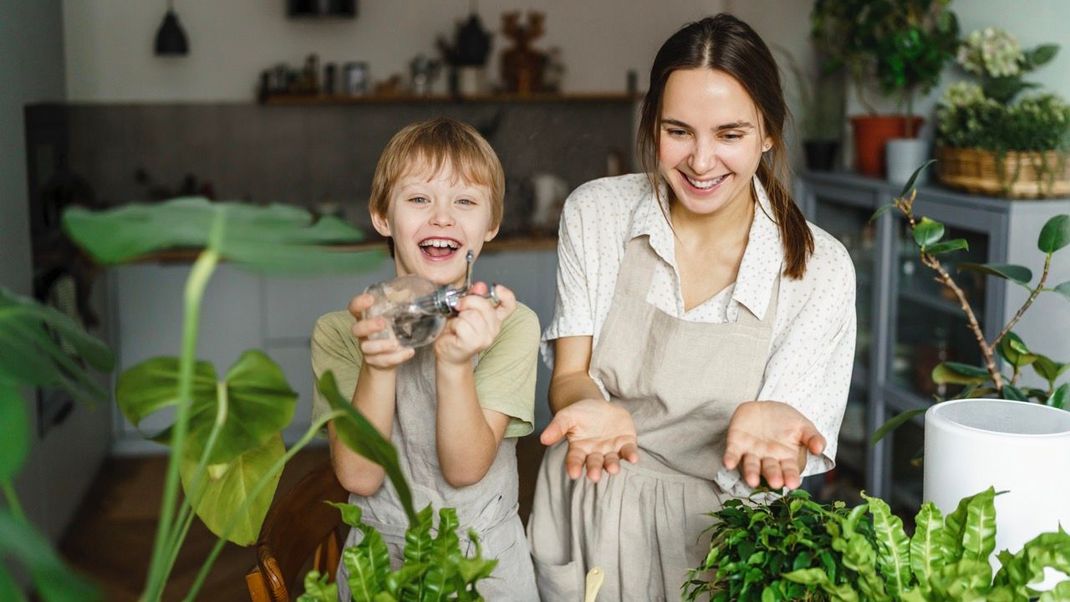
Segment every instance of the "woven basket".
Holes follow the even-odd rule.
[[[1070,156],[1056,151],[1036,152],[1006,152],[1001,165],[994,152],[977,149],[956,148],[940,146],[936,150],[938,179],[945,185],[976,193],[1013,198],[1046,198],[1070,196]],[[1037,164],[1047,166],[1048,173],[1038,173]]]

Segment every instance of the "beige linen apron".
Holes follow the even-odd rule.
[[[414,506],[418,511],[430,503],[434,507],[436,527],[439,507],[455,507],[458,513],[462,551],[472,556],[475,550],[467,536],[467,530],[472,527],[479,535],[484,558],[497,558],[499,562],[490,578],[479,582],[478,589],[487,601],[509,600],[534,601],[538,599],[527,541],[517,511],[518,481],[514,438],[504,439],[488,472],[480,482],[468,487],[454,488],[445,481],[439,464],[436,447],[436,416],[435,357],[431,345],[417,350],[413,359],[398,368],[396,383],[396,409],[391,438],[399,453],[399,462],[412,490]],[[350,502],[362,507],[363,520],[381,533],[390,551],[393,569],[400,567],[408,521],[393,487],[387,479],[377,493],[369,497],[350,495]],[[340,600],[350,601],[344,563],[340,565],[337,575]],[[347,538],[345,546],[356,545],[363,535],[353,528]]]
[[[719,324],[684,321],[664,313],[645,301],[657,259],[646,237],[637,237],[628,242],[616,285],[612,305],[592,357],[590,374],[603,382],[612,402],[629,410],[637,427],[640,463],[622,462],[618,475],[605,474],[597,484],[585,478],[570,481],[564,469],[567,441],[548,449],[538,479],[532,515],[528,527],[540,595],[545,602],[570,602],[582,600],[584,574],[593,567],[602,567],[606,578],[597,600],[604,602],[623,600],[649,601],[679,599],[688,569],[699,565],[708,551],[708,538],[701,533],[712,524],[708,513],[720,508],[726,495],[712,480],[721,465],[728,422],[738,404],[757,397],[767,359],[780,282],[778,278],[763,320],[741,306],[737,322]]]

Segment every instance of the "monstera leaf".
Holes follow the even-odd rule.
[[[234,202],[211,202],[201,197],[188,197],[153,205],[133,204],[102,212],[73,208],[64,213],[64,226],[69,235],[101,263],[122,263],[159,250],[182,248],[208,248],[217,251],[221,258],[257,272],[303,274],[360,270],[374,267],[384,257],[380,251],[343,252],[326,249],[324,245],[358,242],[364,238],[360,231],[333,217],[323,217],[315,221],[310,213],[296,207],[279,204],[263,207]]]
[[[256,484],[286,452],[281,435],[277,433],[260,446],[247,451],[223,464],[209,465],[202,485],[191,494],[196,496],[194,507],[197,515],[213,533],[241,546],[247,546],[255,542],[276,490],[282,472],[276,472],[262,489],[254,491]],[[198,464],[197,460],[188,458],[183,461],[180,471],[184,490],[190,495]],[[243,505],[251,495],[253,497],[243,509]],[[228,533],[226,528],[237,518]]]
[[[187,450],[190,458],[196,461],[203,453],[214,425],[222,418],[223,425],[208,459],[208,464],[221,464],[262,445],[288,425],[293,417],[297,395],[289,386],[280,367],[260,350],[249,350],[242,354],[222,381],[217,381],[214,368],[207,362],[197,362],[194,369],[193,396],[188,429]],[[144,417],[177,403],[179,380],[179,358],[161,357],[148,360],[129,369],[120,377],[116,395],[120,408],[131,422],[138,425]],[[163,444],[170,441],[172,426],[152,436]]]

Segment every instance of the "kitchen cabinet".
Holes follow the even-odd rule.
[[[900,193],[900,186],[852,174],[805,172],[796,179],[797,199],[809,219],[845,245],[856,267],[858,336],[848,407],[841,433],[837,475],[871,494],[892,500],[897,511],[912,515],[920,503],[922,470],[917,458],[921,450],[923,421],[921,415],[873,447],[867,441],[876,428],[900,412],[930,406],[935,398],[950,393],[932,384],[930,372],[937,363],[947,360],[978,364],[981,356],[959,304],[934,280],[932,271],[921,265],[907,223],[893,210],[872,221],[873,213]],[[1070,199],[1015,201],[957,193],[935,186],[919,187],[914,213],[945,223],[948,238],[966,238],[970,250],[941,259],[965,291],[987,337],[990,341],[1025,301],[1027,291],[997,278],[987,278],[954,269],[961,262],[1022,264],[1039,276],[1044,257],[1036,246],[1041,227],[1052,216],[1070,212]],[[1056,295],[1042,295],[1015,330],[1033,349],[1057,359],[1070,357],[1070,305]],[[1070,280],[1070,257],[1055,257],[1050,284]]]
[[[351,298],[369,285],[394,277],[393,261],[385,257],[378,267],[360,274],[290,278],[267,277],[246,272],[225,263],[219,267],[206,288],[197,347],[199,358],[212,362],[221,375],[249,348],[261,349],[280,365],[292,388],[300,395],[293,421],[283,434],[288,443],[295,441],[309,428],[313,382],[310,354],[310,336],[316,319],[323,313],[343,309]],[[177,355],[181,346],[182,294],[190,264],[144,263],[114,267],[111,282],[119,368],[116,375],[142,361],[159,355]],[[519,300],[535,310],[544,328],[553,315],[556,284],[556,252],[543,242],[528,250],[513,242],[500,250],[488,249],[475,265],[474,279],[504,284],[515,291]],[[157,444],[144,440],[137,429],[116,412],[115,446],[118,453],[137,453],[158,449]],[[550,420],[546,398],[550,371],[540,363],[536,395],[537,424],[542,427]],[[148,417],[141,425],[144,432],[154,432],[172,419],[167,413]]]

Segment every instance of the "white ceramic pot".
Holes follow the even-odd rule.
[[[1070,434],[1070,411],[1032,403],[992,399],[963,399],[936,404],[925,413],[923,498],[934,502],[944,515],[954,511],[961,499],[993,486],[997,492],[1007,492],[995,497],[997,527],[995,552],[989,557],[994,571],[1000,567],[995,554],[1005,549],[1017,552],[1028,541],[1042,532],[1056,531],[1059,527],[1070,528]],[[1064,577],[1051,570],[1041,588],[1049,588]]]
[[[899,138],[888,141],[886,147],[886,166],[887,180],[893,184],[905,185],[915,170],[929,159],[929,145],[927,140]],[[926,182],[929,169],[919,175],[916,185],[920,185]]]

